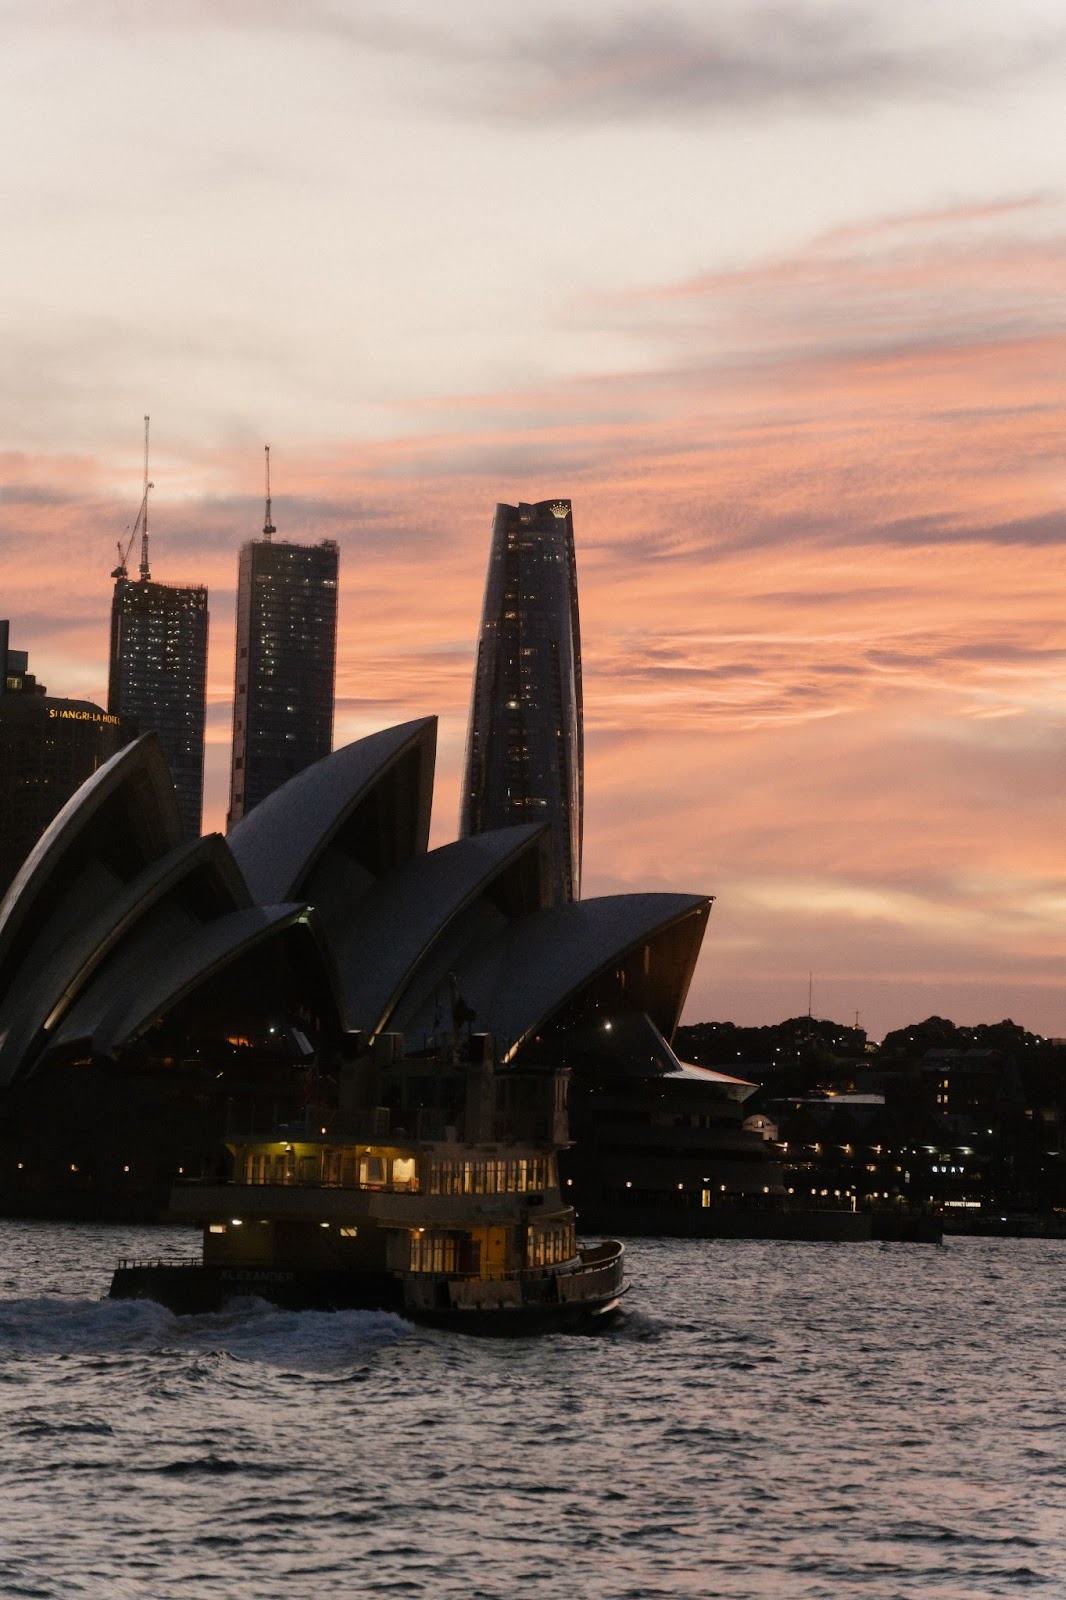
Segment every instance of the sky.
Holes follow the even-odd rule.
[[[0,614],[52,694],[105,699],[110,573],[140,506],[144,414],[152,415],[152,576],[211,587],[206,828],[224,828],[233,679],[233,602],[239,545],[263,526],[263,444],[270,442],[277,537],[339,540],[342,567],[336,743],[430,712],[441,718],[433,842],[454,838],[473,657],[494,503],[568,496],[574,503],[584,660],[586,748],[584,895],[667,888],[717,896],[684,1020],[774,1021],[806,1011],[865,1026],[873,1037],[934,1012],[968,1024],[1010,1016],[1035,1031],[1064,1037],[1066,654],[1062,559],[1066,538],[1066,18],[1059,0],[724,0],[432,3],[425,0],[0,0],[3,249],[0,253]]]

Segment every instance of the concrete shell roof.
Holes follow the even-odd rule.
[[[641,946],[657,944],[689,918],[692,924],[682,960],[663,979],[663,1000],[671,1016],[653,1019],[668,1034],[676,1024],[706,925],[711,901],[708,896],[644,892],[591,899],[555,907],[512,923],[503,937],[491,941],[464,961],[456,976],[463,999],[476,1013],[476,1029],[492,1032],[501,1057],[513,1055],[518,1046],[604,974]],[[422,1014],[411,1019],[410,1032],[429,1028],[429,1008],[423,1005]]]
[[[408,856],[424,852],[428,839],[437,718],[427,717],[381,731],[346,746],[299,773],[256,806],[230,833],[227,841],[257,901],[273,903],[303,898],[313,868],[367,795],[407,753],[422,749],[421,792],[416,798],[406,850]]]
[[[81,998],[68,1015],[58,1033],[57,1046],[89,1042],[94,1054],[105,1054],[134,1039],[155,1018],[171,1010],[192,991],[254,947],[299,923],[311,924],[306,906],[295,905],[255,907],[236,911],[205,926],[167,953],[166,959],[145,963],[139,951],[129,951],[117,970],[110,969]],[[308,937],[315,937],[314,929],[308,925]]]
[[[125,811],[122,834],[129,857],[129,877],[133,877],[143,866],[180,845],[183,829],[169,769],[156,735],[148,734],[121,749],[83,783],[43,833],[12,882],[0,906],[0,997],[4,993],[22,954],[27,956],[35,938],[49,920],[51,908],[68,897],[71,865],[90,828],[112,801]]]
[[[45,1030],[53,1031],[110,953],[163,898],[186,885],[195,874],[207,874],[211,885],[211,897],[221,911],[247,908],[251,902],[246,886],[220,834],[211,834],[181,845],[160,860],[149,865],[116,894],[101,901],[90,916],[77,920],[51,958],[39,965],[26,985],[19,984],[0,1006],[0,1084],[9,1083],[16,1074],[31,1064],[36,1047],[46,1046]]]
[[[496,830],[463,839],[411,860],[382,876],[360,901],[348,921],[339,958],[348,1016],[352,1025],[372,1034],[383,1027],[401,992],[415,980],[418,965],[464,908],[525,854],[540,856],[547,829],[540,823]],[[549,886],[544,881],[541,894],[546,894]]]

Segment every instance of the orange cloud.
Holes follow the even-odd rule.
[[[934,1008],[973,1022],[1007,1011],[1044,1032],[1062,1033],[1062,752],[1066,735],[1066,635],[1060,598],[1066,500],[1060,450],[1066,421],[1066,330],[1057,301],[1065,248],[1059,237],[1005,237],[1001,230],[1046,216],[1027,202],[837,231],[795,262],[705,279],[626,302],[643,363],[601,378],[440,402],[420,415],[443,426],[381,442],[307,451],[287,463],[273,509],[281,537],[338,537],[343,555],[337,740],[432,710],[442,717],[435,838],[453,836],[471,671],[493,502],[569,493],[575,502],[586,682],[587,765],[586,892],[645,885],[707,890],[719,896],[688,1014],[760,1022],[804,1006],[808,971],[816,971],[816,1005],[845,1019],[857,1008],[877,1032]],[[107,617],[114,546],[135,512],[137,469],[128,462],[18,456],[0,461],[0,609],[52,692],[103,697],[106,687]],[[169,466],[153,501],[153,572],[162,579],[207,581],[212,591],[208,824],[224,815],[236,550],[262,523],[257,461],[241,450],[210,450]],[[707,308],[709,320],[670,320],[673,306]]]

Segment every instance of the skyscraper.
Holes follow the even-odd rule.
[[[337,620],[338,545],[329,539],[312,546],[273,540],[268,455],[266,513],[262,539],[247,542],[240,551],[237,603],[236,664],[230,806],[226,826],[231,827],[290,777],[330,753],[332,746]]]
[[[156,731],[172,771],[184,828],[189,837],[200,836],[202,812],[208,633],[208,590],[202,586],[180,586],[151,581],[148,553],[148,476],[148,420],[145,416],[144,494],[129,543],[112,575],[115,581],[112,604],[108,713],[122,718],[130,736]],[[139,527],[141,532],[141,557],[138,579],[130,579],[126,565]]]
[[[8,622],[0,619],[0,893],[1,897],[42,833],[83,782],[129,739],[118,717],[108,714],[91,702],[48,697],[46,690],[29,671],[26,651],[8,649]]]
[[[572,511],[569,499],[496,507],[471,702],[460,824],[463,837],[510,824],[544,821],[552,824],[555,900],[557,904],[579,898],[583,816],[583,739],[581,655]]]

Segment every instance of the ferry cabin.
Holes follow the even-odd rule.
[[[232,1141],[233,1179],[229,1184],[189,1185],[173,1192],[172,1214],[204,1223],[204,1266],[255,1269],[284,1268],[501,1279],[552,1268],[576,1259],[574,1211],[562,1201],[554,1151],[518,1149],[513,1144],[478,1147],[460,1143],[351,1142],[322,1131],[301,1131],[290,1139]]]

